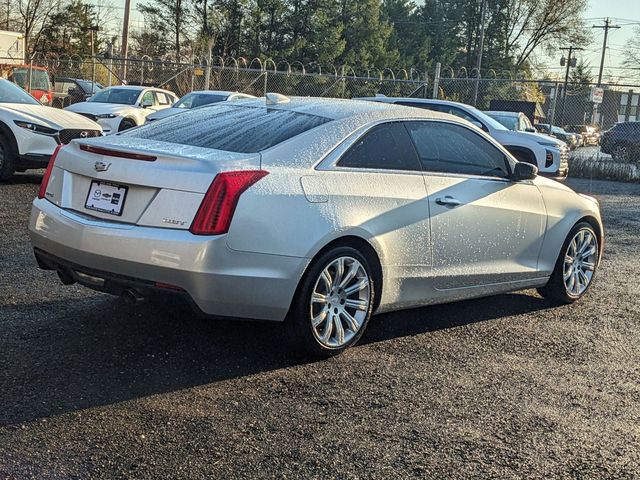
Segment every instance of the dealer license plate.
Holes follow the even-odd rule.
[[[118,185],[107,182],[93,180],[91,184],[85,205],[85,208],[118,216],[122,215],[122,212],[128,188],[127,186]]]

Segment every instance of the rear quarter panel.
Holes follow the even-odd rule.
[[[582,219],[586,217],[591,217],[598,223],[601,232],[604,232],[602,221],[598,205],[594,202],[579,195],[569,188],[559,183],[549,179],[538,177],[535,182],[542,194],[547,212],[547,225],[539,262],[540,271],[550,274],[553,270],[562,246],[572,227]]]

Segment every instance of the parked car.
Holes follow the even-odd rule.
[[[363,98],[366,100],[414,107],[451,114],[467,120],[490,135],[511,152],[517,160],[532,164],[537,166],[541,174],[555,178],[565,178],[568,173],[568,167],[569,149],[564,143],[541,134],[527,132],[511,131],[499,122],[472,106],[456,102],[415,98],[390,97],[380,96]]]
[[[27,65],[5,65],[0,65],[0,77],[4,78],[16,84],[29,93],[43,105],[50,105],[53,98],[53,92],[48,70],[42,67]]]
[[[571,133],[567,132],[562,128],[554,125],[552,126],[548,124],[536,124],[536,128],[542,133],[559,139],[566,143],[569,147],[572,150],[579,146],[580,146],[581,138],[580,134]]]
[[[57,146],[69,143],[72,139],[102,136],[101,128],[96,123],[76,114],[41,105],[37,100],[15,84],[4,79],[0,79],[0,180],[7,181],[16,171],[25,171],[26,169],[46,167]]]
[[[334,99],[292,98],[267,93],[266,98],[240,102],[222,102],[102,139],[89,139],[63,147],[52,160],[33,205],[29,229],[39,267],[56,271],[64,284],[77,283],[137,301],[153,291],[184,295],[200,312],[211,315],[289,322],[288,329],[297,347],[316,355],[336,354],[357,342],[374,313],[531,288],[556,302],[575,302],[588,291],[600,259],[603,231],[597,201],[552,180],[536,176],[536,166],[516,161],[498,142],[468,122],[452,115],[387,104]]]
[[[190,109],[224,101],[230,101],[255,98],[254,96],[237,92],[223,91],[204,90],[202,91],[193,91],[180,98],[172,107],[160,110],[152,113],[145,118],[147,123],[152,121],[168,117],[177,114],[186,112]]]
[[[493,118],[510,130],[517,131],[536,133],[536,130],[531,123],[525,114],[521,112],[497,111],[486,111],[483,112]]]
[[[100,83],[88,80],[64,77],[56,77],[54,83],[54,96],[52,106],[60,108],[76,103],[86,101],[94,94],[104,88]]]
[[[623,122],[615,124],[610,130],[603,132],[601,139],[601,152],[612,155],[615,160],[623,162],[631,162],[640,163],[640,122]]]
[[[600,141],[600,131],[599,127],[591,125],[568,125],[563,128],[568,132],[581,134],[582,138],[582,146],[595,146],[599,145]]]
[[[76,112],[98,122],[106,135],[118,132],[144,124],[146,117],[156,111],[171,107],[177,101],[177,97],[171,91],[141,86],[112,86],[99,91],[86,101],[73,104],[65,108],[65,110]]]

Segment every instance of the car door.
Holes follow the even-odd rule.
[[[351,143],[340,147],[348,149],[341,154],[334,167],[322,177],[333,208],[341,218],[341,223],[366,232],[382,249],[386,279],[384,283],[388,293],[387,300],[392,303],[401,302],[413,304],[424,298],[424,287],[431,270],[429,219],[427,194],[418,158],[403,122],[387,122],[373,126]]]
[[[536,277],[538,260],[546,224],[546,212],[540,192],[532,181],[513,181],[509,178],[514,161],[493,143],[469,127],[447,121],[417,121],[408,123],[407,127],[422,164],[429,202],[434,285],[438,290],[478,286],[506,282],[515,282]]]

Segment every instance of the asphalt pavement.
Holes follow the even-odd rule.
[[[0,479],[189,478],[639,478],[640,469],[640,184],[569,180],[571,187],[597,196],[602,203],[607,237],[603,262],[588,297],[573,305],[557,308],[531,291],[375,316],[359,345],[338,357],[318,362],[291,357],[282,349],[283,325],[202,320],[171,297],[136,307],[78,286],[61,286],[55,273],[37,270],[30,248],[26,227],[32,198],[36,195],[40,175],[20,173],[10,184],[0,185]]]

